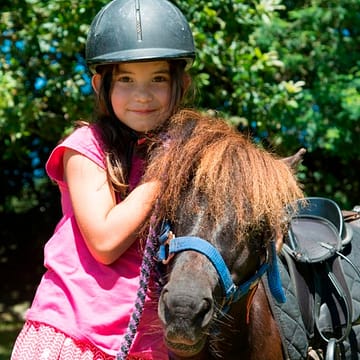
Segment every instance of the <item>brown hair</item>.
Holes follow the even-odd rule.
[[[128,180],[131,164],[131,160],[135,145],[138,139],[138,134],[133,130],[129,128],[118,119],[114,113],[111,102],[111,93],[113,85],[113,79],[117,69],[117,64],[100,66],[96,70],[102,77],[101,85],[97,97],[97,117],[95,121],[98,125],[102,142],[105,148],[105,158],[109,179],[112,184],[115,191],[120,193],[120,197],[124,198],[128,191]],[[184,101],[187,91],[187,87],[184,81],[185,76],[185,62],[181,60],[169,61],[171,78],[171,101],[169,105],[172,115],[178,110]]]

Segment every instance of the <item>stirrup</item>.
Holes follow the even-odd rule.
[[[325,360],[338,360],[339,358],[339,351],[336,339],[332,338],[329,341],[328,346],[327,344],[326,355]]]

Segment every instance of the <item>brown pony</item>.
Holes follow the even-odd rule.
[[[286,205],[303,196],[290,167],[278,158],[255,145],[247,138],[232,128],[222,119],[214,118],[189,110],[183,110],[172,118],[164,134],[162,145],[155,149],[145,176],[145,181],[161,178],[156,208],[156,219],[169,219],[175,236],[193,236],[204,239],[215,247],[223,258],[235,284],[240,284],[253,276],[264,262],[270,261],[269,250],[271,241],[280,241],[289,220],[289,213],[285,211]],[[164,338],[169,351],[170,359],[282,359],[282,345],[278,329],[272,315],[262,282],[257,282],[235,303],[230,302],[226,314],[223,307],[224,297],[217,271],[207,257],[197,251],[190,250],[177,253],[168,265],[166,281],[159,300],[159,315],[164,327]]]

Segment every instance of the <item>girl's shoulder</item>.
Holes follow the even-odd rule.
[[[100,139],[100,134],[96,125],[92,124],[84,124],[76,129],[59,143],[52,151],[46,164],[46,170],[51,179],[58,181],[62,181],[63,177],[63,158],[64,152],[68,149],[73,150],[88,158],[93,161],[102,168],[105,168],[104,151],[103,145]]]
[[[65,138],[59,143],[57,147],[69,147],[75,150],[81,151],[84,149],[95,147],[100,151],[103,152],[103,145],[100,139],[101,138],[99,129],[97,124],[88,124],[84,123],[84,124],[80,126],[75,128],[72,133]]]

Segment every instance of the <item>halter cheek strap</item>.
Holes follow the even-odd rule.
[[[271,261],[269,263],[269,267],[267,272],[268,280],[269,287],[272,295],[278,303],[286,303],[286,298],[285,293],[282,286],[280,274],[278,264],[278,256],[277,256],[275,243],[273,240],[270,244],[271,257]]]

